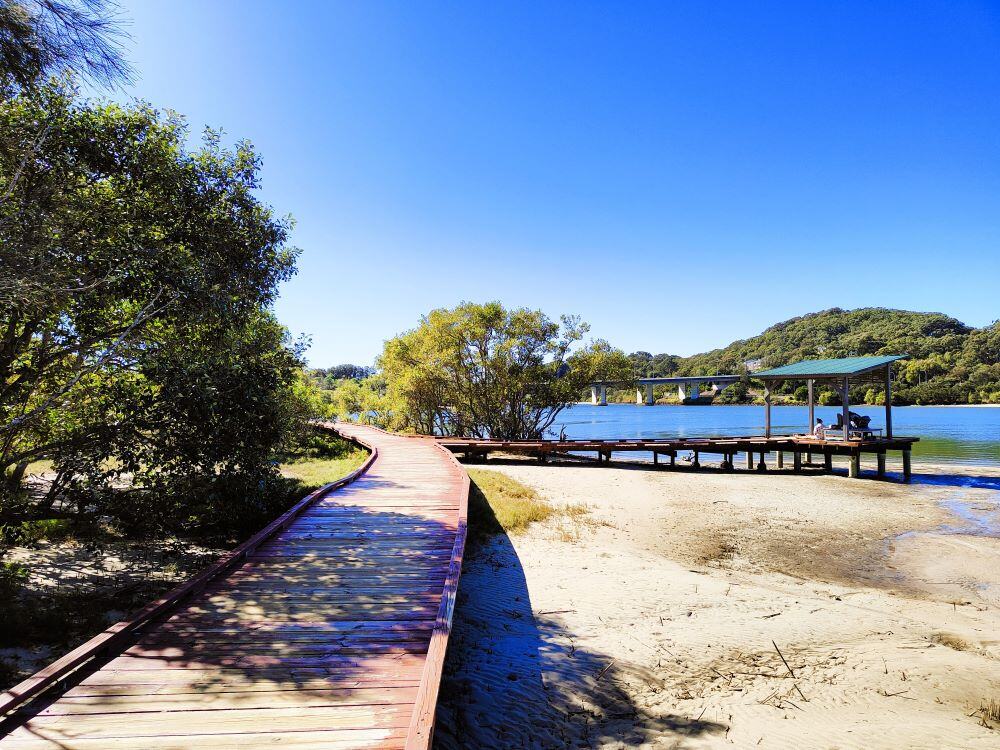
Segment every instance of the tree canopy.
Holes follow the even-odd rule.
[[[428,434],[455,434],[506,439],[533,439],[542,436],[565,407],[578,399],[584,385],[594,379],[631,380],[631,366],[624,354],[602,341],[580,344],[590,328],[576,317],[565,316],[557,323],[538,310],[504,308],[498,301],[482,304],[464,303],[452,309],[437,309],[424,316],[416,328],[387,341],[379,362],[384,389],[382,406],[394,425]]]
[[[123,35],[112,3],[102,0],[0,0],[0,89],[31,87],[48,75],[68,70],[106,85],[129,79],[132,71],[121,55],[120,42]]]
[[[139,521],[187,515],[168,501],[190,506],[196,498],[226,497],[247,509],[263,502],[274,448],[294,431],[310,407],[304,394],[299,351],[269,311],[279,284],[293,273],[296,252],[287,246],[288,224],[257,199],[259,160],[249,143],[226,149],[215,132],[207,131],[200,149],[187,151],[185,122],[141,104],[127,107],[83,101],[69,87],[51,82],[0,102],[0,465],[7,475],[10,500],[29,461],[52,460],[58,477],[49,494],[72,493],[83,503],[97,503],[126,476],[133,491],[115,495],[116,512]]]

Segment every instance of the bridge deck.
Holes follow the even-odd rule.
[[[246,551],[239,563],[207,581],[202,589],[140,628],[100,663],[87,664],[57,697],[37,699],[9,719],[1,750],[157,748],[253,748],[428,747],[464,542],[469,478],[454,459],[431,440],[414,440],[355,425],[340,425],[337,429],[377,449],[377,457],[365,474],[345,487],[316,498],[285,527]]]

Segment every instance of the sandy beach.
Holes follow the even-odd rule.
[[[468,552],[438,714],[437,747],[560,748],[564,747],[993,748],[1000,746],[1000,731],[982,725],[978,711],[983,701],[1000,698],[1000,540],[983,532],[1000,524],[997,490],[959,477],[940,477],[940,483],[908,485],[826,476],[691,473],[522,463],[489,465],[535,489],[553,505],[584,504],[589,510],[533,525],[523,534],[498,537]]]

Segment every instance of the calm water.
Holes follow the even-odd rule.
[[[563,412],[556,421],[553,432],[557,435],[562,424],[568,436],[575,439],[701,437],[764,434],[764,408],[760,406],[638,406],[630,404],[610,404],[606,407],[575,405]],[[914,446],[914,459],[930,462],[1000,467],[1000,408],[954,407],[911,407],[893,407],[893,430],[895,435],[920,437],[920,442]],[[775,434],[807,431],[807,407],[781,406],[772,408],[772,429]],[[884,427],[884,408],[853,406],[852,411],[872,416],[872,427]],[[816,415],[829,424],[835,422],[839,407],[816,407]]]

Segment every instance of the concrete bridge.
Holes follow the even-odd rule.
[[[713,397],[730,385],[740,380],[740,375],[707,375],[705,376],[667,377],[658,377],[640,378],[630,383],[625,382],[599,381],[590,384],[592,404],[603,406],[607,405],[607,389],[635,385],[636,391],[636,404],[641,405],[654,405],[653,388],[658,385],[676,386],[679,399],[683,402],[699,399],[704,386]]]

